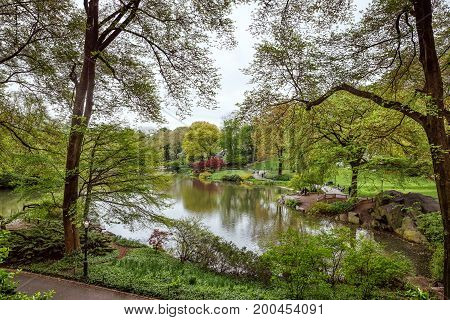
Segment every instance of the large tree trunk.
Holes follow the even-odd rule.
[[[444,229],[444,272],[443,276],[444,288],[444,294],[446,299],[450,299],[450,253],[450,219],[449,212],[450,190],[450,156],[449,152],[450,147],[448,139],[445,132],[445,124],[443,118],[439,119],[436,117],[430,117],[426,131],[431,148],[433,166],[441,212]]]
[[[84,53],[84,58],[82,70],[79,81],[76,84],[76,90],[70,130],[66,160],[66,171],[63,204],[63,221],[65,241],[65,253],[69,254],[76,250],[80,250],[80,243],[79,236],[76,224],[77,204],[79,193],[78,189],[79,165],[85,129],[87,128],[92,112],[95,81],[95,72],[96,62],[93,54],[96,50],[98,35],[98,0],[92,0],[89,5],[89,9],[87,13],[87,26],[85,34]]]
[[[283,149],[281,149],[283,148],[279,149],[277,153],[278,157],[278,176],[280,176],[282,175],[283,167]]]
[[[450,226],[449,215],[450,185],[450,148],[449,137],[446,132],[445,121],[446,117],[443,96],[443,84],[440,66],[436,51],[432,21],[432,9],[431,0],[415,0],[413,1],[420,52],[419,58],[423,69],[425,80],[423,91],[431,97],[427,109],[430,110],[423,124],[425,130],[430,144],[434,171],[440,206],[441,213],[444,227],[444,294],[446,299],[450,298],[450,256],[449,252],[450,248],[449,230]]]

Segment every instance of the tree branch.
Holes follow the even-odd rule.
[[[335,93],[341,91],[345,91],[359,97],[372,101],[382,107],[400,112],[405,115],[409,117],[417,122],[423,126],[426,116],[397,101],[393,101],[385,99],[371,92],[358,89],[354,87],[347,84],[342,84],[332,88],[327,92],[323,95],[317,99],[313,101],[300,101],[305,103],[308,111],[313,107],[319,105],[325,101]]]

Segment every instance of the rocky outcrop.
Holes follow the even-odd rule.
[[[427,241],[424,235],[418,229],[416,223],[416,219],[419,214],[424,214],[439,211],[439,205],[438,201],[431,197],[416,193],[410,193],[404,194],[398,191],[391,190],[382,193],[376,196],[374,200],[368,199],[360,200],[350,212],[337,215],[335,218],[337,221],[346,222],[371,228],[393,232],[408,241],[416,243],[426,243]]]
[[[375,204],[371,215],[373,219],[371,223],[372,227],[384,230],[392,231],[409,241],[419,243],[426,243],[426,239],[418,230],[415,222],[418,215],[421,214],[439,211],[439,203],[434,198],[416,193],[410,193],[404,194],[397,191],[391,190],[379,194],[375,199]]]

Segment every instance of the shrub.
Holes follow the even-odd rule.
[[[289,181],[291,180],[291,176],[287,174],[284,174],[280,175],[276,175],[270,178],[276,181]]]
[[[398,254],[386,254],[380,245],[374,241],[369,239],[360,239],[357,244],[349,250],[345,257],[343,265],[343,273],[346,280],[350,284],[355,285],[361,298],[368,299],[373,297],[375,289],[395,286],[402,282],[405,276],[409,274],[411,270],[411,263],[404,257]]]
[[[165,167],[167,170],[178,173],[180,170],[180,162],[175,160],[176,161],[172,161],[166,162]]]
[[[26,263],[51,259],[61,259],[64,255],[64,239],[62,227],[58,224],[51,224],[47,226],[42,226],[36,225],[28,229],[12,231],[9,238],[10,251],[6,262],[10,264],[17,264]],[[88,233],[88,249],[90,254],[101,255],[113,250],[110,246],[111,237],[93,230]],[[80,237],[83,245],[84,237]]]
[[[354,207],[355,203],[355,199],[350,199],[346,201],[338,201],[331,203],[321,202],[317,202],[310,207],[308,211],[309,215],[310,214],[335,215],[348,212],[351,211]]]
[[[442,219],[440,212],[434,212],[422,214],[417,216],[417,225],[419,230],[427,239],[431,244],[439,244],[443,243],[444,239],[444,230],[443,226]]]
[[[444,267],[444,248],[442,244],[438,244],[440,245],[437,245],[432,256],[432,258],[430,262],[430,268],[433,278],[438,281],[443,281]]]
[[[234,182],[239,182],[243,181],[243,180],[241,176],[236,174],[229,174],[231,175],[226,175],[222,176],[221,180],[223,181]]]
[[[331,252],[320,244],[320,238],[295,231],[290,231],[283,235],[279,244],[271,247],[263,255],[263,260],[269,264],[272,275],[272,281],[276,284],[284,288],[287,296],[297,299],[314,298],[319,298],[318,293],[324,294],[330,291],[330,286],[327,281],[328,277],[326,270],[327,260],[330,258]]]
[[[249,173],[244,173],[240,175],[243,181],[244,180],[248,180],[253,178],[253,174]]]
[[[285,200],[284,204],[288,207],[293,208],[295,209],[298,204],[299,206],[300,202],[293,199],[288,198],[288,199]]]
[[[208,171],[203,171],[205,172],[201,172],[199,175],[199,179],[203,180],[207,180],[211,177],[212,173]]]
[[[112,242],[118,245],[129,248],[139,248],[146,247],[146,245],[142,243],[135,240],[133,240],[127,239],[117,235],[113,235],[115,236],[112,236]]]
[[[206,268],[222,273],[236,275],[246,276],[263,280],[269,278],[269,272],[256,253],[244,248],[240,250],[235,244],[226,241],[207,230],[198,220],[190,219],[183,219],[174,222],[170,227],[175,243],[174,251],[176,256],[183,262],[187,261],[197,263]]]
[[[46,300],[51,298],[53,294],[52,290],[43,294],[39,292],[33,295],[29,296],[25,294],[17,292],[16,291],[17,284],[14,281],[14,276],[19,272],[11,272],[1,269],[0,270],[0,300]],[[9,250],[6,246],[8,243],[8,239],[9,233],[6,231],[0,230],[0,265],[8,256]]]
[[[157,229],[155,229],[151,235],[148,242],[155,250],[155,251],[159,251],[163,250],[163,245],[167,242],[170,235],[170,233],[168,232]]]
[[[329,204],[325,202],[315,202],[308,210],[308,214],[316,215],[317,214],[321,214],[326,215],[331,213],[332,209],[331,204]]]

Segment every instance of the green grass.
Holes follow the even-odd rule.
[[[238,175],[244,180],[248,179],[252,176],[252,172],[247,170],[221,170],[213,173],[212,174],[209,179],[215,181],[221,181],[223,176],[228,175]]]
[[[437,198],[437,193],[435,183],[433,180],[420,177],[405,177],[403,178],[398,175],[393,174],[385,175],[383,180],[379,173],[376,174],[371,172],[361,172],[358,178],[358,188],[359,186],[358,195],[361,196],[373,196],[384,190],[397,190],[404,193],[411,192],[419,193]],[[330,177],[329,181],[334,181],[341,186],[348,187],[350,185],[351,177],[351,170],[348,168],[340,168],[335,177]]]
[[[405,177],[403,178],[393,173],[391,174],[386,174],[383,179],[381,177],[379,173],[366,172],[362,171],[359,176],[359,190],[358,195],[363,197],[368,196],[373,196],[384,190],[397,190],[404,193],[411,192],[419,193],[437,198],[437,193],[434,180],[418,177]],[[252,163],[251,167],[256,170],[264,170],[268,171],[267,177],[270,178],[276,175],[278,163],[276,159],[270,159],[264,161]],[[351,172],[350,168],[339,168],[337,172],[336,176],[331,176],[327,179],[347,188],[350,184],[351,178]],[[290,170],[283,170],[283,174],[294,175]],[[276,182],[275,185],[288,186],[285,184]]]
[[[165,253],[157,252],[153,249],[148,247],[135,249],[129,252],[127,256],[120,260],[116,260],[117,252],[101,257],[89,257],[89,282],[95,284],[138,294],[165,299],[278,299],[282,297],[280,291],[257,282],[215,273],[204,269],[199,266],[189,263],[182,263],[177,259]],[[82,278],[82,257],[70,257],[57,261],[50,261],[33,264],[21,267],[27,270],[79,280]]]

